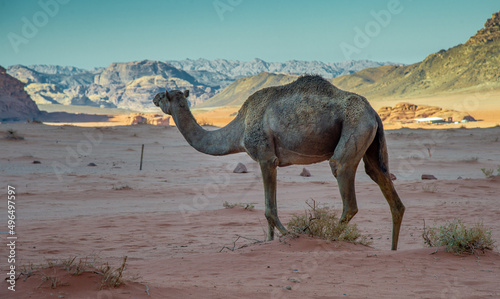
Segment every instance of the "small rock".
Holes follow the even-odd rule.
[[[41,164],[41,161],[35,160],[34,159],[33,164]]]
[[[240,163],[238,163],[236,167],[233,171],[233,173],[246,173],[248,172],[246,166],[244,164]]]
[[[291,286],[286,286],[285,289],[287,290],[291,290],[292,289]]]
[[[392,181],[398,180],[397,179],[397,177],[392,173],[390,173],[390,177]]]
[[[98,166],[94,163],[92,162],[87,165],[88,166],[92,166],[90,167]]]
[[[463,179],[460,175],[457,179],[459,179],[457,180]]]
[[[303,168],[302,173],[301,171],[300,176],[307,177],[311,177],[311,173],[305,168]]]
[[[426,174],[422,174],[421,179],[424,180],[437,180],[437,179],[434,175]]]

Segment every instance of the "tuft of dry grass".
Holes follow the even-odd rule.
[[[76,263],[76,257],[71,257],[64,260],[49,260],[45,263],[37,266],[30,264],[27,266],[23,266],[19,277],[24,276],[25,281],[32,276],[41,276],[41,285],[45,283],[49,283],[51,288],[54,289],[60,286],[65,286],[69,285],[68,283],[63,281],[57,271],[60,270],[67,272],[74,276],[78,276],[84,273],[93,273],[101,276],[101,289],[119,287],[123,282],[123,272],[126,266],[127,256],[124,256],[121,266],[117,268],[113,268],[107,262],[97,267],[94,259],[90,259],[87,257],[81,259]],[[53,269],[53,274],[47,274],[49,269]]]
[[[127,258],[127,256],[124,256],[122,263],[122,265],[118,268],[114,269],[107,263],[106,263],[99,268],[98,274],[102,275],[102,282],[101,289],[104,288],[108,287],[115,288],[122,284],[122,278],[123,278],[122,274],[126,264]]]
[[[223,207],[229,209],[231,209],[235,207],[241,207],[247,210],[251,210],[250,211],[254,209],[254,205],[253,204],[239,203],[230,203],[226,201],[223,203]]]
[[[432,193],[436,193],[438,191],[438,187],[437,184],[433,183],[429,183],[427,184],[423,184],[422,186],[422,190],[425,192]]]
[[[356,224],[339,223],[339,218],[336,213],[337,212],[326,207],[317,207],[316,202],[312,199],[312,204],[306,201],[306,203],[309,207],[309,209],[305,211],[305,215],[293,215],[291,220],[288,222],[287,227],[292,234],[306,234],[330,241],[336,241],[338,240],[357,243],[364,245],[369,245],[370,243],[366,236],[362,236],[357,227]]]
[[[481,168],[481,170],[486,178],[490,178],[494,177],[493,172],[494,174],[494,170],[492,169]]]
[[[10,140],[24,140],[24,137],[17,134],[18,133],[14,130],[10,129],[6,131],[5,139]]]
[[[441,226],[437,227],[426,228],[424,223],[424,230],[422,234],[425,243],[430,247],[446,246],[446,251],[459,255],[464,254],[475,254],[479,251],[483,253],[487,250],[492,250],[494,247],[494,242],[491,237],[491,231],[487,230],[482,223],[475,223],[472,227],[468,227],[459,219],[454,219]]]
[[[128,185],[113,185],[112,189],[115,190],[119,190],[117,191],[124,190],[132,190],[133,188]]]
[[[479,158],[476,156],[472,156],[474,157],[467,158],[462,160],[463,162],[468,163],[477,163]]]
[[[201,126],[214,126],[213,122],[208,120],[209,119],[204,118],[200,118],[202,119],[198,120],[198,124]]]

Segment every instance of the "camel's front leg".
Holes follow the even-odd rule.
[[[268,240],[274,240],[274,230],[275,226],[283,235],[289,233],[279,220],[277,212],[276,192],[277,182],[276,184],[277,171],[277,167],[274,160],[270,161],[261,162],[260,164],[264,186],[265,196],[265,215],[268,222]]]

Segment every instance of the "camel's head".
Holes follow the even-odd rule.
[[[172,90],[164,93],[159,93],[154,96],[153,102],[155,105],[160,107],[165,114],[172,115],[172,106],[175,105],[183,108],[190,107],[190,102],[186,99],[189,95],[189,89],[182,92],[178,90]]]

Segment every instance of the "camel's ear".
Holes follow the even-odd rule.
[[[185,90],[184,93],[185,98],[188,98],[189,94],[189,90]]]
[[[171,98],[169,94],[168,90],[165,91],[165,95],[167,99],[167,100],[171,101]]]

